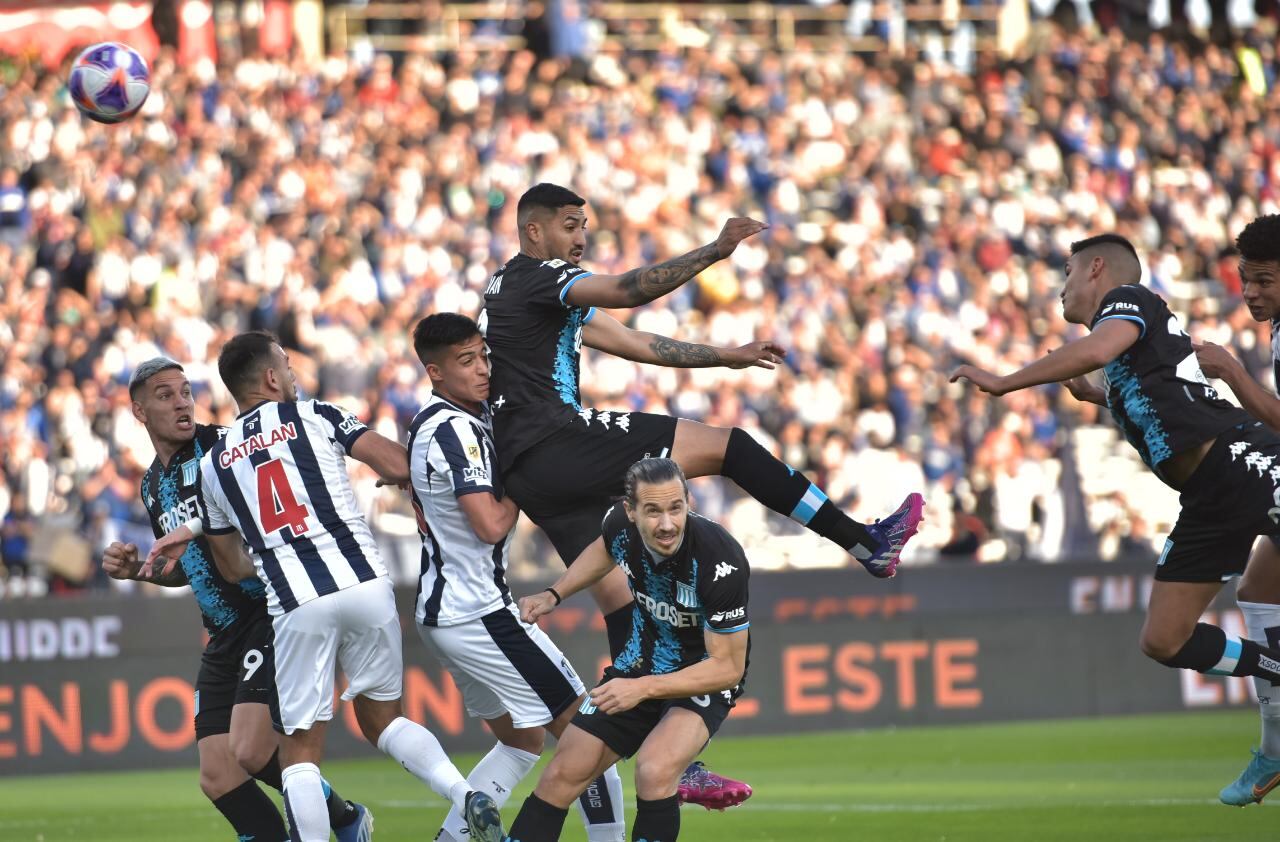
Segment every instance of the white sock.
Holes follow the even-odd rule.
[[[1258,701],[1261,721],[1261,738],[1260,751],[1270,758],[1280,760],[1280,687],[1274,687],[1268,679],[1253,677],[1253,681]],[[1280,628],[1280,605],[1238,601],[1239,607],[1243,613],[1249,638],[1264,646],[1271,646],[1266,630]]]
[[[317,766],[311,763],[302,763],[289,766],[282,771],[282,782],[288,809],[296,836],[302,842],[328,842],[330,835],[330,823],[321,774]]]
[[[403,717],[399,717],[386,727],[378,740],[377,747],[400,763],[406,770],[425,783],[435,792],[448,800],[459,810],[463,810],[465,795],[471,788],[451,761],[435,736],[424,727]]]
[[[625,842],[625,824],[622,782],[615,764],[604,771],[575,802],[575,807],[584,824],[589,842]]]
[[[468,776],[467,781],[471,789],[485,792],[491,796],[500,809],[507,801],[513,789],[532,769],[540,756],[511,747],[499,742],[477,764]],[[457,807],[451,809],[442,826],[441,832],[436,838],[437,842],[465,842],[469,839],[466,822]]]

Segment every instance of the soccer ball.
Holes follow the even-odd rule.
[[[123,43],[107,42],[87,47],[76,59],[71,69],[68,84],[71,97],[78,109],[89,118],[102,123],[118,123],[131,117],[141,108],[150,91],[149,70],[145,59],[135,50]]]

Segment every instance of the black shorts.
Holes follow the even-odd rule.
[[[273,722],[279,720],[278,703],[274,680],[273,626],[264,604],[261,610],[239,621],[213,638],[203,654],[195,691],[195,728],[197,741],[206,737],[229,732],[233,706],[243,703],[261,703],[269,706]]]
[[[597,737],[611,750],[623,758],[632,757],[669,710],[676,708],[691,710],[701,717],[708,730],[708,740],[715,735],[733,708],[735,697],[733,691],[728,690],[689,698],[648,700],[626,711],[616,714],[607,714],[596,709],[589,698],[584,701],[572,720],[572,724]],[[606,674],[601,683],[611,678]]]
[[[1221,582],[1243,574],[1256,538],[1260,535],[1274,536],[1280,532],[1280,436],[1257,422],[1235,427],[1220,434],[1186,484],[1180,498],[1182,510],[1157,563],[1155,578],[1160,581],[1185,582]]]
[[[601,522],[606,511],[622,493],[626,470],[640,458],[670,456],[678,418],[645,413],[624,413],[586,409],[571,422],[520,455],[503,477],[504,487],[525,514],[547,534],[566,567],[601,534]]]

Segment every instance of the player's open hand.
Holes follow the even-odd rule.
[[[966,379],[982,391],[995,396],[1004,395],[1008,390],[1004,385],[1004,378],[996,375],[972,365],[962,365],[953,371],[948,381],[953,383]]]
[[[644,690],[644,683],[637,679],[614,678],[601,684],[589,691],[590,700],[600,711],[609,714],[616,714],[629,710],[649,698]]]
[[[558,605],[553,595],[548,592],[541,592],[521,599],[518,604],[521,620],[528,624],[534,624],[542,616],[551,612]]]
[[[1239,365],[1235,357],[1223,347],[1212,342],[1198,343],[1192,342],[1201,369],[1207,378],[1221,379],[1225,378],[1231,369]]]
[[[749,367],[758,367],[772,370],[784,360],[785,350],[778,344],[768,341],[759,341],[721,352],[720,356],[725,362],[726,367],[733,369],[741,369]]]
[[[731,255],[741,241],[756,234],[769,227],[766,223],[743,217],[733,217],[726,222],[715,242],[721,260]]]
[[[117,541],[110,544],[104,551],[101,565],[103,570],[109,577],[120,580],[134,579],[138,574],[141,564],[137,546],[133,544],[125,544]]]
[[[165,576],[170,575],[194,536],[189,528],[184,525],[158,539],[151,549],[136,578],[149,579],[156,575],[156,565],[163,562],[164,566],[158,573]]]

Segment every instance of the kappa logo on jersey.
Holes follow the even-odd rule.
[[[689,584],[678,582],[676,584],[676,600],[678,604],[688,607],[696,607],[698,603],[695,588]]]
[[[710,622],[720,622],[743,618],[745,615],[745,607],[741,607],[728,611],[717,612],[710,616]]]
[[[193,485],[196,481],[199,463],[199,459],[192,459],[182,464],[182,469],[183,485]]]
[[[228,469],[237,461],[261,450],[265,450],[276,444],[298,438],[297,428],[293,422],[287,422],[271,432],[270,437],[260,432],[252,435],[236,446],[225,449],[219,455],[219,463],[221,468]],[[246,429],[251,425],[247,424]]]
[[[725,562],[717,563],[712,581],[717,581],[721,578],[729,575],[737,570],[737,567],[729,564]]]
[[[597,414],[597,418],[606,430],[610,427],[611,413],[608,411],[599,411]]]

